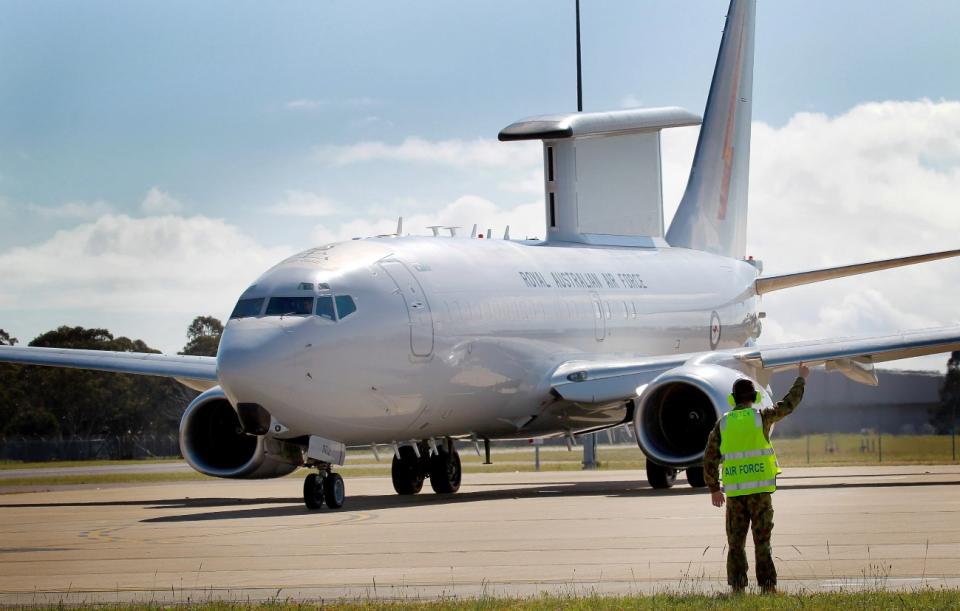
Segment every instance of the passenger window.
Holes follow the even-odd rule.
[[[329,320],[334,321],[336,320],[336,316],[333,303],[333,298],[329,296],[322,296],[317,299],[315,314],[316,312],[316,315]]]
[[[235,319],[258,316],[260,314],[265,298],[254,298],[252,299],[241,299],[236,305],[230,317],[231,319]]]
[[[309,315],[313,309],[313,297],[272,297],[268,304],[266,314],[268,316],[299,315]]]
[[[336,307],[338,315],[341,320],[355,312],[357,308],[353,299],[352,296],[340,295],[335,297],[336,303]]]

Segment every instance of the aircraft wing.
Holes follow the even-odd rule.
[[[827,370],[838,371],[854,381],[871,385],[877,385],[874,363],[960,350],[960,326],[955,326],[865,338],[850,338],[819,340],[766,346],[753,346],[709,352],[662,356],[622,356],[618,358],[568,361],[557,368],[551,379],[553,389],[564,399],[585,403],[607,403],[637,397],[637,387],[647,384],[663,372],[692,361],[731,366],[738,369],[752,368],[761,379],[773,372],[790,368],[802,362],[812,366],[825,364]]]
[[[34,365],[76,368],[174,378],[187,386],[196,390],[205,390],[217,385],[217,369],[215,357],[180,355],[53,348],[0,346],[0,362]]]

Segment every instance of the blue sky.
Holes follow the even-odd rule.
[[[36,261],[30,276],[0,299],[0,324],[25,340],[59,323],[108,324],[167,350],[181,346],[187,311],[148,310],[164,320],[150,326],[142,303],[109,309],[111,294],[119,304],[134,284],[124,276],[95,290],[105,301],[84,300],[84,288],[77,279],[75,306],[49,307],[40,314],[23,305],[32,283],[64,281],[58,273],[44,274],[52,254],[90,225],[103,250],[121,243],[97,222],[126,215],[142,231],[148,217],[169,216],[164,235],[205,236],[193,218],[222,219],[221,228],[251,252],[246,268],[208,271],[242,275],[216,290],[238,292],[278,255],[386,222],[400,214],[423,220],[457,202],[475,213],[495,205],[497,221],[536,201],[536,150],[502,153],[491,141],[502,126],[527,115],[573,110],[575,106],[572,1],[525,0],[521,2],[184,2],[0,2],[0,217],[0,261]],[[821,113],[835,119],[868,102],[960,99],[959,2],[936,1],[759,1],[754,119],[775,131],[787,128],[798,113]],[[724,0],[582,0],[585,110],[677,104],[702,113],[726,8]],[[143,256],[144,274],[151,274],[149,252],[122,251],[120,267]],[[958,163],[952,150],[934,157],[946,176]],[[210,297],[221,317],[234,295]],[[694,138],[679,135],[676,146],[682,159]],[[118,231],[135,232],[121,221],[104,223]],[[860,260],[857,249],[836,255]],[[926,250],[921,244],[900,248],[910,252]]]

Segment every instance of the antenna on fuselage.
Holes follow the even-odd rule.
[[[475,223],[472,228],[471,235],[471,239],[476,238],[477,236],[478,225]]]
[[[458,226],[446,226],[448,227],[443,227],[448,230],[450,234],[450,237],[456,237],[456,230],[462,228]]]
[[[507,225],[504,234],[503,239],[506,240],[510,240],[510,227],[511,226]]]
[[[427,228],[432,230],[433,237],[439,237],[439,230],[445,227],[438,225],[434,225],[436,226],[428,226]]]
[[[402,236],[403,221],[403,217],[399,215],[397,223],[396,236],[398,237]]]
[[[575,0],[576,20],[576,65],[577,87],[577,112],[583,112],[582,87],[581,51],[580,20],[580,0]]]

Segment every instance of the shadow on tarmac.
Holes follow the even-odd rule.
[[[638,498],[651,497],[705,495],[708,490],[689,488],[684,480],[678,480],[676,488],[668,490],[654,490],[643,481],[626,480],[544,484],[540,482],[513,482],[509,485],[530,486],[523,488],[493,488],[505,484],[476,484],[486,489],[441,496],[428,491],[415,496],[381,495],[348,496],[344,507],[336,511],[321,510],[328,513],[346,514],[395,508],[515,499],[544,499],[601,496],[613,496]],[[0,516],[4,508],[28,508],[122,506],[139,506],[146,510],[194,510],[208,508],[219,510],[144,518],[141,523],[172,523],[307,515],[316,513],[306,509],[301,498],[187,498],[141,501],[97,501],[66,503],[0,504]],[[919,481],[907,479],[888,481],[813,483],[788,483],[790,479],[807,480],[825,476],[802,477],[781,477],[786,485],[780,486],[779,491],[884,488],[899,488],[941,486],[960,486],[960,480],[946,481]],[[909,478],[928,474],[928,472],[914,473],[847,475],[843,479],[867,477],[896,477]],[[233,508],[224,511],[219,508]]]

